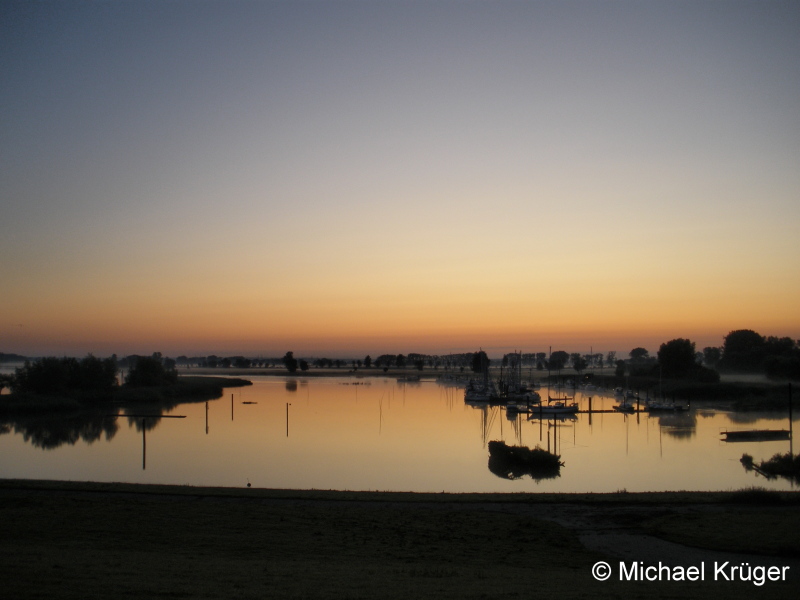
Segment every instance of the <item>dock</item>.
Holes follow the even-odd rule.
[[[787,440],[791,440],[791,434],[789,430],[736,430],[732,431],[720,431],[721,435],[725,436],[723,441],[733,442],[742,441],[766,441]]]

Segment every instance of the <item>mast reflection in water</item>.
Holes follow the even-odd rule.
[[[163,413],[151,407],[110,414],[97,412],[43,419],[29,416],[0,418],[0,477],[141,482],[201,485],[270,487],[277,488],[470,492],[543,491],[584,492],[670,490],[726,490],[762,486],[769,489],[791,489],[796,483],[780,479],[768,480],[743,469],[739,459],[746,451],[758,460],[789,451],[787,441],[724,444],[718,432],[735,426],[740,415],[694,401],[690,412],[675,414],[627,414],[611,411],[616,399],[592,390],[594,414],[583,413],[559,420],[531,415],[509,415],[503,407],[465,403],[460,389],[424,380],[410,385],[383,378],[306,378],[254,377],[254,386],[224,390],[220,400],[185,404]],[[538,446],[559,456],[564,465],[558,477],[499,477],[487,468],[490,441],[531,448]],[[786,427],[786,414],[748,412],[748,427],[767,429]],[[574,400],[586,411],[589,398],[576,391]]]

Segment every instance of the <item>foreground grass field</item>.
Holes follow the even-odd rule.
[[[694,598],[707,597],[750,598],[798,598],[798,573],[787,582],[756,587],[752,583],[595,581],[591,566],[601,559],[615,565],[615,558],[589,550],[580,542],[580,530],[536,516],[563,506],[585,517],[610,507],[615,514],[629,515],[628,508],[636,507],[635,529],[674,531],[668,520],[677,518],[689,507],[699,507],[715,524],[701,536],[706,542],[728,544],[724,533],[744,515],[753,526],[737,542],[747,551],[797,553],[797,541],[778,547],[769,545],[770,534],[761,527],[762,541],[750,548],[746,541],[762,522],[796,532],[800,521],[796,494],[749,498],[732,494],[639,494],[562,496],[406,494],[271,491],[0,480],[0,513],[3,517],[0,569],[5,597],[12,598],[477,598],[520,598],[557,596],[561,598]],[[679,531],[673,536],[677,541],[688,535]]]

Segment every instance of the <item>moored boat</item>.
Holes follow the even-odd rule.
[[[732,431],[720,431],[721,435],[725,436],[723,441],[733,442],[740,441],[762,441],[785,440],[791,439],[791,433],[787,430],[736,430]]]
[[[556,399],[548,397],[548,402],[539,404],[531,408],[531,413],[536,414],[572,414],[577,413],[579,408],[578,403],[569,401],[573,399],[571,398]]]
[[[646,404],[645,409],[650,412],[677,412],[688,411],[688,406],[680,405],[673,403],[662,402],[656,401],[651,401]]]

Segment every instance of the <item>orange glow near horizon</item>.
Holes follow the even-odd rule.
[[[4,352],[39,353],[48,343],[67,352],[124,353],[166,349],[168,353],[203,354],[216,352],[274,354],[293,347],[308,355],[398,352],[444,353],[484,347],[507,351],[516,348],[540,351],[550,345],[563,346],[572,351],[587,351],[590,344],[597,352],[614,349],[623,352],[640,345],[655,353],[659,344],[679,336],[698,342],[698,350],[707,345],[721,345],[724,336],[733,329],[751,328],[765,335],[800,337],[800,320],[791,306],[761,290],[755,294],[741,289],[730,302],[707,292],[698,296],[643,291],[628,299],[616,289],[577,286],[567,294],[526,293],[520,284],[512,295],[462,289],[462,295],[443,294],[444,281],[425,289],[407,289],[385,297],[349,286],[329,290],[326,296],[309,293],[293,302],[284,291],[284,299],[269,299],[257,294],[212,292],[201,298],[163,292],[150,298],[138,295],[128,302],[63,301],[49,309],[45,317],[37,316],[35,304],[28,319],[21,307],[15,316],[21,322],[16,328],[8,324]]]

